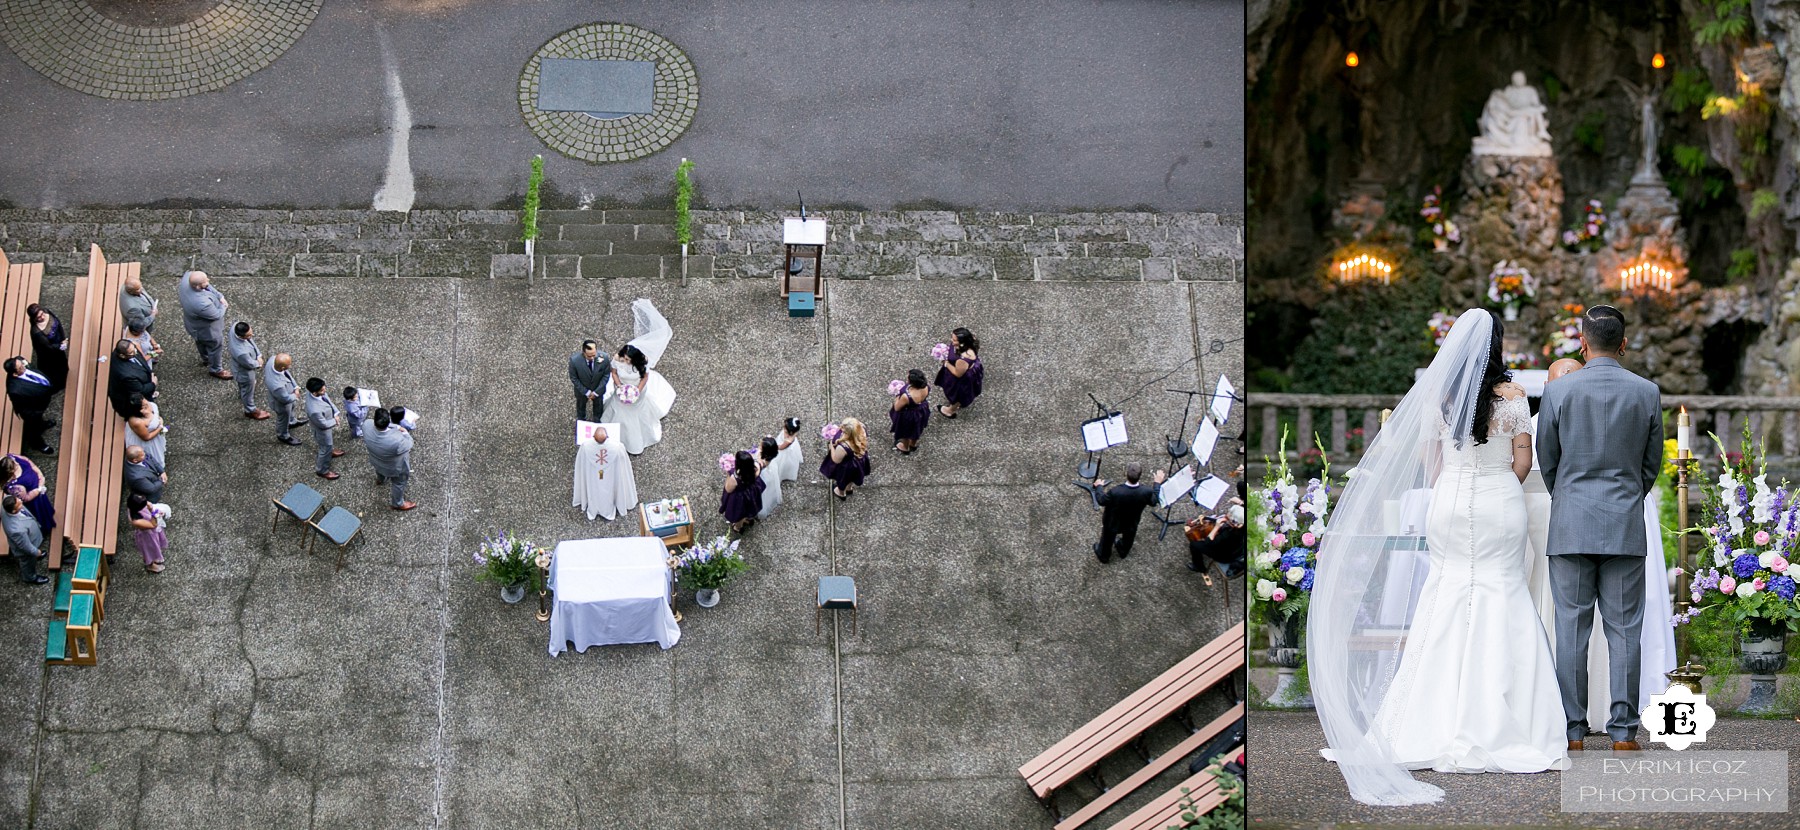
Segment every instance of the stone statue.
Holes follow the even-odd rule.
[[[1528,157],[1548,157],[1553,155],[1547,125],[1547,111],[1534,88],[1526,85],[1524,72],[1513,72],[1511,86],[1492,92],[1478,122],[1482,133],[1472,141],[1472,152],[1477,155]]]
[[[1640,164],[1632,179],[1632,184],[1658,184],[1662,182],[1658,166],[1657,152],[1658,132],[1654,108],[1654,95],[1644,93],[1641,97],[1642,122],[1641,127],[1641,140],[1643,145]]]

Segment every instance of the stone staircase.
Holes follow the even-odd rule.
[[[673,210],[541,210],[535,259],[525,256],[517,210],[419,210],[402,213],[350,210],[189,209],[57,210],[0,209],[0,245],[13,262],[44,262],[50,275],[86,272],[88,244],[98,242],[111,260],[142,262],[146,273],[174,274],[194,268],[222,277],[677,278],[751,278],[771,277],[781,264],[781,213],[756,211],[694,211],[694,240],[684,261],[675,237]],[[822,211],[832,227],[824,263],[827,276],[836,279],[1084,281],[1243,281],[1243,217],[1234,214],[1117,212],[1033,213],[929,211]]]

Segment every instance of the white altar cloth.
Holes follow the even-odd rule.
[[[681,634],[670,607],[670,574],[667,564],[668,553],[662,541],[654,537],[618,537],[565,541],[556,545],[549,583],[555,594],[550,623],[549,654],[559,655],[570,641],[579,653],[594,645],[654,642],[666,650],[677,643]]]

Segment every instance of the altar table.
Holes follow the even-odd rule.
[[[594,645],[654,642],[666,649],[676,644],[681,635],[670,606],[670,573],[667,563],[668,554],[661,540],[654,537],[618,537],[560,542],[555,549],[549,584],[556,595],[551,614],[549,654],[559,655],[570,641],[579,653]]]

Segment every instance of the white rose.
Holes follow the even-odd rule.
[[[1267,550],[1256,554],[1256,560],[1258,568],[1266,568],[1271,566],[1279,560],[1279,551]]]
[[[1277,586],[1277,583],[1266,579],[1258,579],[1256,587],[1256,593],[1259,599],[1266,600],[1270,599],[1274,590]]]
[[[1298,584],[1304,576],[1306,569],[1302,566],[1295,566],[1285,570],[1284,575],[1290,584]]]
[[[1736,596],[1740,598],[1747,598],[1756,593],[1757,590],[1753,581],[1748,580],[1739,583],[1735,591]]]
[[[1773,551],[1767,551],[1759,555],[1759,567],[1766,569],[1771,568],[1778,554]]]

